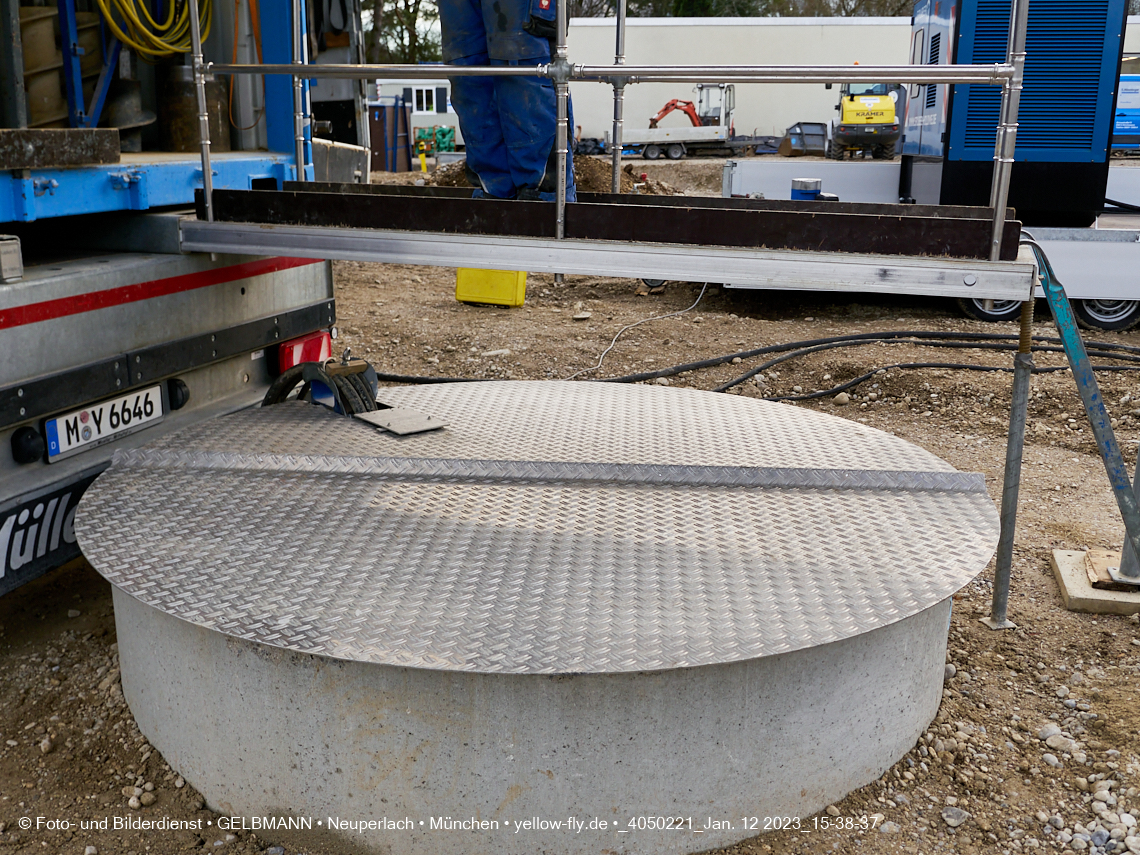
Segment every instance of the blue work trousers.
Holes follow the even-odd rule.
[[[450,99],[458,114],[469,170],[477,176],[483,192],[490,196],[511,199],[523,191],[537,192],[542,199],[553,199],[556,186],[556,161],[557,101],[553,82],[546,78],[536,77],[453,77]],[[550,61],[550,43],[523,30],[531,16],[531,0],[439,0],[444,60],[453,65],[536,65]],[[567,199],[575,199],[572,159],[567,155]],[[572,112],[568,126],[573,129]]]

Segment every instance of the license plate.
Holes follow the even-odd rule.
[[[59,460],[104,444],[147,427],[163,419],[165,413],[162,385],[155,385],[45,421],[49,463]]]

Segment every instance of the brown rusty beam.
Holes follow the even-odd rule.
[[[709,204],[692,204],[693,198],[671,197],[673,204],[627,204],[628,196],[606,196],[621,202],[577,202],[566,206],[566,237],[580,239],[917,256],[941,256],[988,259],[991,221],[983,217],[914,216],[920,206],[862,205],[856,203],[770,202],[763,208],[753,206],[766,200],[701,200]],[[553,203],[513,201],[366,192],[311,192],[307,191],[214,191],[215,219],[223,221],[531,237],[554,237]],[[1020,223],[1010,222],[1005,233],[1003,260],[1015,259]],[[749,206],[714,204],[748,201]]]

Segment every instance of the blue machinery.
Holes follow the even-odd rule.
[[[142,211],[158,207],[193,204],[195,190],[204,184],[200,158],[190,154],[124,154],[120,163],[85,167],[33,169],[0,174],[0,222],[29,222],[45,218],[117,211]],[[265,81],[265,114],[269,151],[229,152],[212,158],[210,186],[231,189],[250,189],[268,178],[280,183],[296,178],[296,162],[304,163],[303,177],[312,179],[311,127],[309,122],[308,79],[299,77],[294,87],[286,77],[270,76]],[[97,124],[119,53],[120,43],[112,38],[91,105],[84,107],[79,66],[81,52],[76,39],[75,0],[58,0],[64,57],[64,76],[70,127],[93,127]],[[306,62],[303,36],[292,45],[293,32],[288,0],[261,0],[261,24],[266,62]],[[295,115],[301,116],[299,127],[295,124]],[[305,27],[301,19],[298,36]]]

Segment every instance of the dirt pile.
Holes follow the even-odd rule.
[[[581,156],[574,159],[575,181],[579,192],[610,193],[612,186],[611,162],[587,156]],[[667,183],[648,177],[645,172],[635,171],[633,164],[627,164],[622,168],[621,193],[639,193],[649,195],[676,195],[680,192]],[[473,187],[467,179],[465,171],[465,160],[442,165],[425,180],[426,185],[442,187]]]

